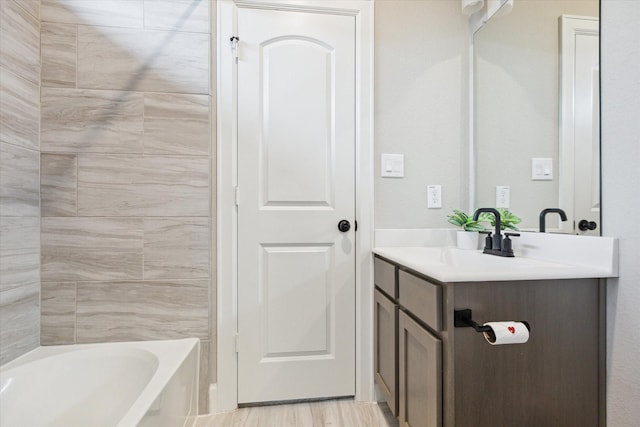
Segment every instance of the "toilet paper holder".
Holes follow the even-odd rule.
[[[454,310],[454,327],[472,327],[475,331],[481,333],[486,332],[493,333],[492,328],[488,326],[481,325],[474,321],[472,317],[472,309],[462,309],[460,310]],[[525,321],[521,321],[526,327],[530,331],[529,323]]]

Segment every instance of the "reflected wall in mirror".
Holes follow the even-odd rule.
[[[546,231],[599,234],[599,85],[597,20],[599,11],[599,0],[516,0],[509,14],[491,19],[474,34],[473,60],[474,117],[473,144],[475,163],[474,207],[499,207],[505,201],[510,210],[522,218],[521,230],[538,230],[541,209],[560,207],[568,213],[568,221],[563,223],[558,215],[548,215]],[[560,70],[568,65],[563,46],[562,28],[568,34],[570,27],[575,30],[571,35],[572,64],[583,68],[569,80],[560,78]],[[560,23],[562,15],[583,18],[595,31]],[[595,230],[580,230],[578,226],[582,219],[598,224]],[[499,201],[498,187],[508,187],[508,198],[502,193]],[[581,210],[573,206],[581,203],[587,206]],[[591,38],[580,38],[584,33]]]

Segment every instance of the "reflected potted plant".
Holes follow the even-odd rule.
[[[510,230],[519,231],[519,228],[515,225],[521,223],[521,218],[515,215],[505,208],[497,208],[500,215],[501,230],[510,229]],[[495,216],[491,215],[488,215],[488,219],[490,222],[492,227],[495,227]]]
[[[464,212],[454,209],[452,214],[447,217],[449,223],[462,228],[463,229],[457,232],[457,247],[461,249],[478,249],[478,231],[485,231],[485,227],[479,223],[490,221],[490,215],[485,213],[481,213],[478,220],[474,220],[473,217],[468,215]]]

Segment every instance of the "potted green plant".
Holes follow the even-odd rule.
[[[473,217],[468,215],[464,212],[454,209],[452,214],[447,217],[449,223],[462,228],[462,230],[457,232],[457,247],[461,249],[478,249],[478,231],[484,231],[485,227],[480,222],[489,222],[489,216],[485,213],[481,213],[477,220],[474,220]]]
[[[520,218],[505,208],[496,208],[500,214],[500,218],[501,230],[509,229],[512,230],[519,231],[519,228],[515,225],[521,223],[521,218]],[[495,227],[495,216],[489,214],[489,220],[492,226]]]

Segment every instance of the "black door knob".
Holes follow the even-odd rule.
[[[351,226],[350,222],[348,220],[344,220],[344,219],[340,221],[339,220],[338,227],[339,231],[343,232],[347,232],[350,230]]]
[[[578,227],[581,231],[594,230],[597,228],[597,223],[593,221],[589,221],[585,219],[579,221],[578,226]]]

